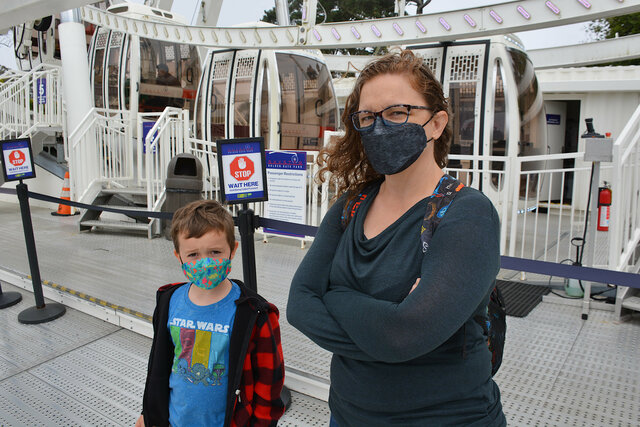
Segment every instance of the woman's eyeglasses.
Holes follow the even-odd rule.
[[[408,121],[412,109],[417,109],[433,111],[433,109],[429,107],[404,104],[399,104],[397,105],[392,105],[378,112],[366,111],[365,110],[352,113],[351,116],[352,122],[356,130],[360,131],[369,128],[373,126],[377,117],[380,116],[384,124],[388,126],[396,126],[404,124]]]

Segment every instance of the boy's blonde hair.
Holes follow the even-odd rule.
[[[174,245],[176,251],[179,252],[179,244],[178,237],[183,233],[185,238],[199,238],[209,231],[214,230],[224,232],[228,243],[232,251],[235,247],[236,241],[234,231],[234,225],[233,218],[227,209],[224,208],[218,201],[212,200],[199,200],[190,203],[178,209],[174,214],[171,229],[171,235]]]

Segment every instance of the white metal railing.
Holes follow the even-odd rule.
[[[571,240],[577,237],[583,238],[587,209],[586,200],[581,199],[582,194],[589,194],[590,167],[586,166],[572,167],[568,168],[552,164],[565,160],[573,160],[574,164],[583,158],[584,152],[513,158],[512,165],[514,177],[511,182],[510,228],[508,234],[508,255],[521,258],[533,259],[559,263],[571,259],[575,259],[576,247],[572,245]],[[589,236],[589,245],[595,245],[596,236]],[[569,205],[562,202],[568,198],[572,201]]]
[[[5,71],[1,74],[0,75],[0,83],[5,84],[10,84],[11,82],[20,78],[26,73],[22,71],[18,70],[10,69],[5,69]]]
[[[121,111],[92,108],[85,116],[81,122],[69,136],[69,148],[68,157],[70,173],[71,195],[72,200],[90,203],[98,191],[93,186],[100,184],[126,186],[131,184],[134,180],[133,144],[130,126],[129,111]]]
[[[138,178],[147,189],[147,208],[152,211],[160,211],[164,197],[167,174],[167,168],[170,161],[175,155],[186,152],[186,141],[188,137],[188,111],[176,108],[167,107],[161,115],[149,113],[142,113],[138,115]],[[143,138],[143,122],[154,118],[158,118]]]
[[[637,272],[640,266],[640,260],[634,258],[637,254],[636,249],[640,244],[640,104],[613,145],[613,172],[612,189],[614,197],[612,201],[611,209],[609,259],[609,268],[615,270]]]
[[[216,143],[200,139],[190,138],[187,145],[187,152],[197,157],[202,165],[203,169],[203,195],[205,199],[209,199],[220,200],[219,178],[216,147]]]
[[[59,66],[48,64],[40,64],[28,73],[20,74],[9,74],[7,79],[2,85],[0,92],[0,139],[11,137],[28,136],[39,126],[54,127],[62,127],[64,120],[62,104],[61,78],[60,74],[61,70]]]

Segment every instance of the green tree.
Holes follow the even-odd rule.
[[[608,39],[640,33],[640,12],[631,14],[596,20],[590,23],[588,27],[589,31],[594,35],[595,39],[600,40]],[[640,65],[640,59],[636,59],[632,60],[604,64],[601,65]]]

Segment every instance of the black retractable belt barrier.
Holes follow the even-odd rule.
[[[28,198],[29,198],[27,185],[22,182],[16,186],[16,191],[20,206],[26,245],[30,268],[36,304],[36,306],[26,309],[19,313],[18,319],[19,323],[32,324],[44,323],[59,318],[67,311],[63,304],[55,303],[45,304],[43,294],[34,236],[31,218]]]

